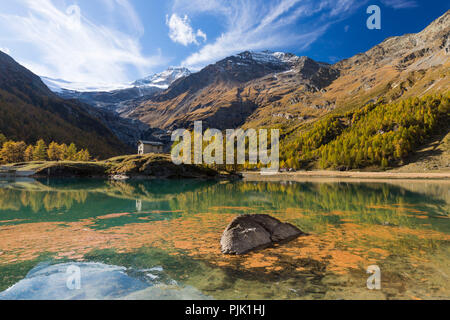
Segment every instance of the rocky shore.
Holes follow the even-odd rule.
[[[35,162],[14,164],[7,166],[12,176],[21,176],[21,174],[26,172],[28,177],[38,178],[55,177],[74,178],[78,177],[89,178],[108,178],[125,180],[128,179],[219,179],[230,180],[241,179],[242,175],[226,172],[219,172],[209,168],[193,165],[175,165],[171,160],[170,156],[164,155],[149,154],[144,156],[137,155],[117,157],[103,161],[89,162],[72,162],[68,161],[54,162]]]

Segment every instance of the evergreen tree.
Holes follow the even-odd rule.
[[[77,156],[77,148],[75,144],[73,143],[71,143],[68,148],[67,151],[66,158],[65,158],[66,160],[75,161]]]
[[[34,148],[33,155],[33,160],[36,161],[46,161],[47,159],[47,147],[44,140],[40,139],[42,140],[39,140]]]
[[[9,163],[14,163],[23,162],[24,160],[24,153],[26,148],[26,144],[24,142],[20,142],[8,141],[4,143],[0,152],[0,157],[2,160],[2,162]]]
[[[75,157],[77,161],[89,161],[90,159],[90,155],[87,149],[82,149],[84,150],[80,150],[76,155],[76,157]]]
[[[51,142],[48,147],[47,151],[48,159],[51,161],[57,161],[60,159],[60,155],[59,150],[60,152],[59,146],[57,143],[53,142]]]
[[[84,149],[83,152],[83,161],[89,161],[91,160],[91,156],[88,150],[86,149]]]
[[[68,146],[65,144],[63,144],[59,146],[59,152],[60,158],[58,159],[62,161],[67,159],[68,151]]]
[[[24,160],[25,162],[29,162],[33,161],[33,159],[34,147],[31,145],[27,147],[24,153]]]
[[[7,140],[6,136],[1,133],[0,134],[0,148],[2,148],[4,143],[8,141]]]

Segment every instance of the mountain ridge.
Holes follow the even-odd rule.
[[[171,84],[176,81],[192,74],[187,68],[179,67],[170,67],[162,72],[153,74],[147,77],[137,80],[130,84],[118,86],[114,85],[100,87],[97,91],[95,87],[86,87],[82,90],[70,89],[72,83],[64,80],[57,80],[45,77],[40,77],[50,89],[59,96],[65,99],[76,99],[98,108],[107,109],[114,112],[123,112],[127,107],[130,101],[134,101],[151,96],[168,89]]]
[[[136,146],[137,141],[144,140],[160,141],[168,144],[171,138],[163,131],[157,128],[153,128],[139,120],[120,116],[131,106],[138,101],[162,91],[168,88],[172,82],[190,75],[190,70],[180,67],[170,67],[166,71],[149,76],[140,80],[135,81],[129,88],[109,91],[92,91],[83,92],[58,88],[54,89],[55,93],[63,99],[77,101],[92,106],[89,110],[91,115],[99,119],[123,142],[133,150]]]
[[[169,67],[168,69],[162,72],[154,74],[150,76],[137,80],[131,84],[138,87],[143,86],[152,86],[157,87],[161,89],[167,89],[172,83],[181,78],[187,77],[191,74],[190,70],[184,67]]]
[[[184,68],[170,68],[163,72],[135,81],[133,88],[108,92],[79,92],[66,90],[57,94],[62,98],[78,100],[97,108],[82,107],[93,117],[100,120],[123,141],[130,145],[145,135],[155,135],[166,141],[170,131],[179,128],[192,128],[194,121],[202,120],[205,127],[213,127],[218,129],[275,127],[283,130],[283,135],[293,139],[309,125],[329,114],[341,113],[365,106],[380,99],[391,102],[406,98],[448,91],[450,84],[450,9],[420,32],[387,38],[382,42],[368,50],[333,64],[315,61],[308,57],[301,57],[289,53],[266,51],[245,51],[225,58],[194,73]],[[29,81],[28,85],[44,95],[49,95],[50,90],[35,79]]]
[[[200,71],[175,82],[165,91],[154,95],[145,102],[123,115],[133,118],[137,118],[155,127],[166,129],[171,129],[179,127],[190,127],[192,122],[196,120],[202,120],[211,125],[222,124],[217,128],[236,127],[243,124],[243,118],[251,115],[258,106],[258,101],[250,101],[245,98],[245,91],[241,90],[244,85],[267,77],[271,77],[290,72],[296,72],[299,77],[296,84],[303,83],[318,89],[336,78],[337,72],[332,70],[331,66],[325,63],[317,62],[307,57],[298,57],[292,54],[266,51],[256,53],[256,52],[245,51],[239,54],[228,57],[206,67]],[[208,113],[210,110],[217,121],[209,123]],[[197,117],[192,115],[206,112],[206,116]],[[176,115],[175,119],[170,119],[172,115]],[[216,97],[221,97],[218,101]],[[156,107],[160,104],[161,108]]]
[[[307,57],[291,57],[288,64],[279,63],[270,52],[254,53],[248,51],[226,58],[172,84],[168,89],[134,105],[121,115],[138,119],[154,127],[170,130],[181,127],[191,128],[194,121],[201,120],[208,126],[222,129],[239,127],[286,126],[295,128],[338,110],[349,110],[383,97],[389,101],[406,98],[412,95],[446,91],[449,86],[449,61],[448,57],[450,49],[449,34],[450,26],[450,9],[419,33],[393,37],[387,39],[367,51],[331,65],[317,62]],[[254,58],[255,54],[262,54],[264,59]]]

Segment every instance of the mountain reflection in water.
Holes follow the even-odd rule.
[[[11,299],[30,298],[25,293],[30,276],[29,272],[45,260],[49,269],[65,263],[81,263],[91,274],[87,284],[105,279],[103,265],[114,266],[111,283],[122,283],[122,276],[129,277],[123,270],[147,270],[162,266],[166,278],[178,284],[173,294],[165,295],[158,294],[137,296],[133,293],[141,289],[137,283],[148,285],[144,277],[132,275],[127,286],[109,290],[90,291],[81,297],[74,293],[58,296],[56,287],[40,293],[49,299],[90,297],[100,299],[133,297],[137,299],[182,298],[191,294],[197,298],[254,299],[331,299],[448,298],[450,290],[448,282],[449,268],[450,213],[449,182],[444,181],[379,183],[314,181],[304,182],[247,182],[219,183],[208,181],[141,181],[115,182],[90,179],[56,180],[0,182],[0,291],[15,285],[15,295],[4,291],[0,297]],[[290,243],[239,257],[221,255],[219,244],[221,233],[234,216],[245,213],[266,213],[294,224],[309,234]],[[373,263],[379,265],[382,271],[382,291],[369,291],[366,287],[366,268]],[[46,280],[32,277],[33,282]]]

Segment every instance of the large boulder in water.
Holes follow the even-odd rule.
[[[251,251],[268,247],[278,242],[282,242],[292,240],[304,234],[303,232],[296,227],[290,224],[282,222],[268,215],[259,214],[255,215],[244,215],[236,217],[227,227],[222,236],[221,242],[222,252],[225,254],[234,254],[239,255],[247,253]]]

